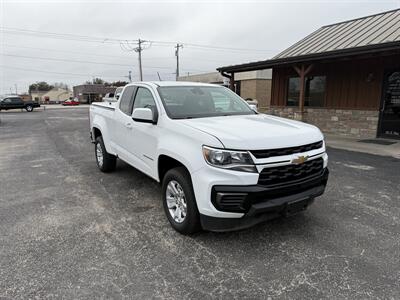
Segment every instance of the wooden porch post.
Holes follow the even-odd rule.
[[[306,69],[306,67],[303,63],[300,68],[296,66],[294,66],[295,71],[296,71],[300,78],[300,83],[299,102],[299,110],[302,116],[303,116],[304,110],[305,90],[305,79],[306,75],[310,72],[313,66],[314,65],[309,65]]]
[[[234,73],[232,72],[230,77],[229,88],[233,91],[235,91],[234,82]]]

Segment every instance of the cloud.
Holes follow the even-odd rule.
[[[213,71],[220,66],[258,60],[267,59],[321,26],[332,23],[396,8],[396,1],[382,2],[360,1],[351,3],[341,2],[300,2],[296,1],[282,2],[259,1],[247,2],[232,1],[194,2],[180,1],[176,2],[96,1],[73,1],[69,3],[55,1],[38,3],[3,2],[0,5],[0,13],[1,27],[11,27],[50,32],[110,38],[156,40],[160,41],[183,42],[185,47],[181,50],[181,73],[196,73]],[[6,93],[17,84],[20,91],[26,91],[29,84],[39,80],[44,80],[51,83],[63,81],[70,85],[82,83],[95,75],[100,76],[107,80],[124,80],[129,70],[133,71],[134,79],[138,79],[137,56],[136,52],[126,52],[117,44],[97,43],[40,37],[32,35],[23,35],[9,34],[2,32],[0,36],[0,52],[14,55],[97,62],[100,64],[53,61],[14,57],[0,55],[0,64],[9,68],[0,67],[0,94]],[[161,73],[162,79],[174,79],[175,65],[174,49],[172,44],[154,44],[143,52],[143,66],[146,80],[157,80],[157,71]],[[201,44],[235,48],[255,49],[264,51],[233,51],[194,47],[187,44]],[[100,65],[102,62],[122,64],[127,66]],[[83,76],[49,73],[44,72],[54,72],[76,74],[84,74]]]

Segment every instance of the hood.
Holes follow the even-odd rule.
[[[250,115],[228,116],[190,119],[180,120],[186,125],[216,137],[227,149],[246,150],[254,150],[280,148],[296,146],[307,144],[319,141],[323,139],[323,135],[317,127],[301,122],[277,117],[264,114],[259,114],[255,115]]]

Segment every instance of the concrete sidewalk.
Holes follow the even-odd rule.
[[[389,156],[400,159],[400,140],[388,139],[382,139],[376,138],[377,141],[381,140],[395,142],[391,145],[383,145],[371,143],[360,142],[362,139],[350,137],[345,137],[334,135],[325,134],[325,138],[327,146],[333,148],[365,153],[383,156]]]

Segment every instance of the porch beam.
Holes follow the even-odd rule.
[[[230,79],[229,77],[230,81],[229,84],[229,88],[233,91],[235,91],[234,82],[234,74],[236,74],[232,72],[230,75]]]
[[[300,78],[300,83],[299,102],[299,110],[302,114],[304,111],[305,91],[305,77],[309,74],[313,67],[313,65],[311,64],[306,67],[307,66],[303,64],[299,67],[297,66],[293,66],[294,69],[299,76]]]

